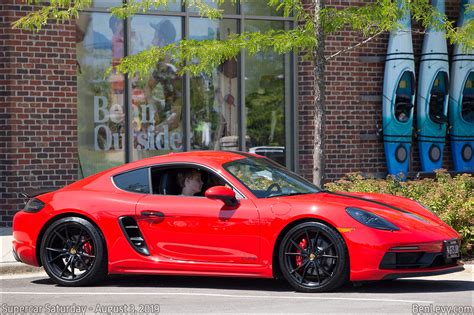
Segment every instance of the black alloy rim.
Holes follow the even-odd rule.
[[[96,247],[88,231],[81,225],[77,223],[64,223],[55,228],[50,234],[46,243],[45,250],[45,264],[49,265],[49,270],[58,278],[65,281],[75,281],[86,276],[92,268],[96,260]]]
[[[327,283],[334,277],[340,258],[337,250],[335,241],[328,235],[319,229],[311,228],[305,228],[292,236],[287,242],[284,253],[284,261],[286,269],[293,280],[301,285],[314,288],[323,286]]]

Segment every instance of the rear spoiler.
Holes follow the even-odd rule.
[[[31,199],[31,198],[57,190],[58,188],[49,187],[49,188],[30,189],[20,192],[18,194],[21,198],[26,199]]]

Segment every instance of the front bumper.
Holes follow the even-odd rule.
[[[395,270],[391,271],[397,273],[392,273],[386,274],[383,278],[383,280],[388,280],[402,278],[413,277],[432,276],[452,273],[461,271],[465,270],[462,264],[458,263],[456,266],[446,267],[442,269],[436,268],[427,269],[422,271],[418,270],[415,270],[400,272],[400,270]]]
[[[457,259],[444,259],[444,242],[448,240],[459,239],[459,235],[453,230],[447,227],[440,226],[415,232],[403,230],[395,232],[373,230],[375,229],[357,229],[343,235],[346,241],[349,252],[350,264],[350,281],[366,281],[401,278],[411,276],[426,276],[460,271],[464,269]],[[386,254],[395,252],[397,255],[391,259],[387,259]],[[416,253],[420,255],[411,256]]]

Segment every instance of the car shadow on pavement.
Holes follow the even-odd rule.
[[[108,288],[114,287],[127,288],[177,288],[202,289],[247,290],[281,292],[290,292],[294,291],[290,285],[283,280],[248,278],[211,277],[180,276],[146,275],[112,275],[105,280],[93,286]],[[54,284],[54,282],[48,278],[33,280],[31,283],[36,284],[45,285]]]
[[[114,275],[108,277],[108,279],[97,284],[96,287],[141,288],[171,288],[204,289],[242,290],[257,291],[282,292],[294,292],[293,288],[283,280],[247,278],[203,277],[179,276],[134,275]],[[424,292],[457,292],[470,291],[474,290],[474,282],[470,281],[456,280],[405,280],[378,281],[359,283],[355,285],[351,283],[344,286],[334,292],[355,293],[407,293],[411,292],[415,293]],[[48,278],[31,281],[32,283],[42,285],[50,285],[55,283]]]
[[[438,293],[447,292],[457,292],[470,291],[474,290],[474,282],[470,281],[456,280],[439,280],[409,279],[400,279],[397,280],[365,282],[348,289],[349,292],[368,293],[408,293],[433,292],[431,293],[440,292]]]

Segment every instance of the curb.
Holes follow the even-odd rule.
[[[474,264],[466,264],[464,265],[465,271],[463,272],[474,273]]]
[[[1,263],[0,266],[0,275],[8,275],[15,274],[32,273],[44,271],[42,267],[36,267],[17,262],[14,262],[10,263]]]

